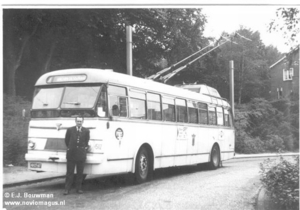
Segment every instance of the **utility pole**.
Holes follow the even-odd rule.
[[[132,26],[128,24],[127,26],[126,24],[126,53],[127,69],[127,74],[132,76]]]
[[[234,101],[234,62],[235,61],[231,60],[229,62],[229,73],[230,89],[229,87],[230,93],[229,92],[230,97],[230,106],[231,104],[233,119],[235,116]]]

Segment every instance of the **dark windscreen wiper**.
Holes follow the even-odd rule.
[[[64,102],[64,104],[69,104],[76,105],[80,105],[80,102]]]
[[[48,106],[48,103],[43,102],[43,101],[38,98],[36,99],[41,102],[43,105],[44,106]]]

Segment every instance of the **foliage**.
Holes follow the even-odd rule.
[[[4,74],[4,90],[5,94],[25,96],[29,99],[32,94],[35,81],[41,74],[58,69],[77,68],[92,68],[113,69],[117,72],[126,73],[126,34],[125,30],[127,23],[133,26],[133,75],[140,77],[147,77],[167,66],[172,65],[206,46],[212,38],[203,36],[206,19],[201,9],[145,9],[50,9],[4,10],[3,14]],[[203,83],[214,87],[220,91],[222,97],[229,98],[228,91],[229,82],[228,71],[228,60],[234,60],[235,66],[235,98],[238,103],[247,103],[254,97],[267,97],[269,84],[268,66],[276,61],[281,56],[276,48],[267,47],[262,44],[259,32],[242,27],[237,32],[253,41],[248,41],[238,37],[234,38],[238,45],[229,43],[203,57],[170,80],[169,84],[196,83]]]
[[[270,24],[269,25],[269,30],[270,32],[274,31],[278,31],[280,30],[282,32],[283,36],[286,40],[286,44],[289,45],[294,46],[298,44],[299,44],[299,37],[300,33],[299,24],[300,20],[299,9],[297,8],[278,8],[276,12],[277,19],[276,20],[272,20]]]
[[[278,163],[274,162],[269,159],[260,164],[261,181],[269,194],[274,203],[278,204],[282,209],[286,209],[293,210],[299,209],[299,156],[295,157],[293,162],[287,161],[281,155]]]
[[[281,55],[276,48],[264,46],[260,38],[259,32],[248,29],[242,26],[236,33],[248,38],[253,41],[246,40],[237,36],[234,39],[235,44],[228,42],[216,50],[206,55],[197,62],[193,64],[185,71],[174,77],[173,84],[185,82],[186,83],[194,83],[210,85],[220,91],[221,96],[229,99],[229,61],[234,60],[234,72],[235,94],[235,101],[239,104],[250,102],[251,98],[259,97],[262,98],[267,98],[269,94],[270,81],[268,72],[269,66],[282,56]]]
[[[285,150],[292,151],[299,146],[299,139],[297,135],[299,132],[299,128],[295,127],[298,124],[294,122],[298,119],[299,124],[299,110],[291,108],[291,101],[286,99],[278,100],[271,102],[261,98],[255,98],[248,104],[236,106],[235,122],[236,134],[236,151],[243,153],[255,153],[267,151],[271,152],[275,152],[279,150]]]
[[[237,105],[236,107],[235,116],[235,120],[236,138],[236,142],[235,149],[237,153],[243,153],[247,154],[256,153],[260,153],[265,151],[264,148],[263,143],[259,138],[259,137],[254,138],[252,137],[247,133],[245,131],[248,126],[248,115],[247,106],[245,105]]]
[[[22,117],[22,109],[30,110],[31,104],[30,102],[24,100],[20,97],[15,97],[4,95],[3,98],[4,105],[3,108],[4,115],[3,116],[3,157],[4,165],[8,164],[19,165],[25,165],[25,160],[24,156],[27,151],[27,145],[28,127],[29,121],[28,117],[23,120]]]
[[[246,133],[242,131],[238,132],[237,133],[236,140],[236,144],[235,151],[238,153],[248,154],[261,153],[265,152],[264,145],[263,143],[258,137],[254,138],[251,137]]]
[[[133,69],[134,75],[142,77],[148,76],[160,70],[160,63],[164,58],[168,63],[172,63],[192,53],[200,48],[205,40],[202,34],[206,20],[200,9],[148,9],[50,9],[28,9],[24,10],[14,9],[7,9],[3,11],[4,59],[4,81],[4,92],[11,95],[31,96],[35,82],[40,75],[52,70],[72,68],[92,68],[113,69],[117,72],[126,73],[126,24],[132,25],[133,31]]]

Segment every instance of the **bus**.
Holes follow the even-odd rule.
[[[28,141],[28,151],[25,156],[29,169],[33,171],[48,171],[62,173],[66,172],[66,147],[64,139],[67,128],[75,126],[74,118],[79,115],[84,117],[84,126],[90,130],[89,146],[84,170],[84,174],[104,176],[132,173],[138,183],[142,183],[150,179],[155,169],[179,166],[194,165],[205,163],[212,169],[217,169],[223,161],[234,157],[235,151],[235,133],[230,105],[225,98],[221,98],[217,90],[206,85],[194,85],[172,86],[150,80],[140,78],[103,69],[67,69],[50,72],[43,75],[36,81],[29,126]]]

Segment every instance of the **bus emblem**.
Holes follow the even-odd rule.
[[[61,127],[62,124],[61,123],[57,123],[56,125],[56,129],[59,131]]]
[[[115,136],[117,140],[122,140],[124,134],[122,129],[120,128],[118,128],[115,133]]]

